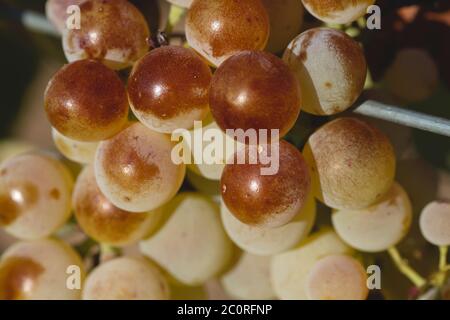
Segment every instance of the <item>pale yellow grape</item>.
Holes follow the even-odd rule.
[[[420,218],[420,226],[421,232],[427,241],[437,246],[450,246],[450,202],[438,201],[433,201],[426,206],[422,211]]]
[[[228,294],[238,299],[253,300],[273,299],[275,296],[270,280],[270,257],[258,256],[243,252],[238,262],[234,265],[235,266],[221,277],[221,282],[224,289]]]
[[[380,200],[391,187],[393,182],[395,171],[395,156],[392,145],[386,136],[375,127],[359,119],[342,117],[327,123],[310,136],[303,153],[305,158],[311,169],[312,183],[315,196],[330,207],[340,209],[360,209],[365,208]]]
[[[73,186],[73,179],[67,168],[60,162],[48,155],[35,153],[26,153],[8,159],[0,166],[0,225],[4,227],[7,232],[21,239],[36,239],[45,237],[53,233],[67,221],[71,212],[71,194]]]
[[[95,268],[88,276],[85,283],[83,291],[83,300],[162,300],[169,299],[170,294],[168,283],[161,272],[151,262],[139,257],[121,257],[106,262]]]
[[[0,164],[4,161],[11,157],[33,150],[34,148],[32,145],[24,141],[8,139],[4,140],[0,140]]]
[[[222,226],[218,206],[206,197],[196,193],[182,193],[164,207],[168,220],[158,231],[155,235],[140,243],[141,252],[155,261],[160,265],[173,277],[179,282],[186,285],[199,285],[219,274],[229,263],[233,252],[233,247]]]
[[[373,0],[306,0],[302,0],[305,7],[313,16],[322,21],[332,24],[347,24],[352,22],[365,15],[368,7],[376,2]]]
[[[53,141],[58,151],[68,159],[78,163],[85,164],[92,163],[94,160],[96,151],[99,143],[97,142],[85,142],[74,140],[63,135],[56,130],[57,129],[52,128],[52,135]]]
[[[101,142],[97,150],[95,162],[95,172],[98,185],[103,194],[116,206],[124,210],[134,212],[145,212],[160,207],[174,197],[181,185],[185,175],[185,167],[184,163],[177,165],[172,160],[171,153],[176,144],[170,140],[170,136],[155,132],[140,123],[134,123],[109,140]]]
[[[303,22],[304,9],[300,0],[262,0],[263,3],[268,13],[270,21],[270,33],[268,43],[266,49],[271,52],[276,53],[280,52],[286,48],[286,47],[293,38],[300,33]]]
[[[418,102],[426,99],[432,95],[439,85],[439,72],[436,64],[428,52],[422,49],[408,48],[399,51],[393,62],[386,72],[385,79],[388,90],[396,97],[406,102]]]
[[[325,229],[311,236],[303,242],[300,246],[285,252],[273,256],[271,263],[271,280],[277,297],[284,300],[300,299],[301,300],[307,299],[306,288],[306,284],[308,280],[308,276],[314,265],[318,260],[329,255],[338,254],[352,254],[353,250],[342,241],[335,232],[330,229]]]
[[[368,295],[367,280],[367,275],[366,271],[359,261],[347,255],[331,255],[321,259],[315,263],[308,276],[306,287],[306,292],[309,300],[366,300]]]
[[[228,235],[237,246],[250,253],[257,255],[271,255],[283,252],[291,248],[301,242],[309,233],[313,227],[316,215],[316,203],[311,193],[306,203],[299,214],[290,222],[283,226],[275,228],[262,228],[245,224],[240,221],[228,210],[223,202],[221,205],[221,214],[224,227]]]
[[[186,286],[178,284],[174,284],[170,283],[170,294],[171,292],[170,299],[173,300],[207,300],[207,293],[204,287],[202,286]]]
[[[360,45],[345,33],[338,30],[327,28],[313,28],[302,33],[291,42],[284,53],[283,60],[294,72],[299,80],[302,94],[302,110],[316,115],[331,115],[344,111],[355,102],[362,92],[366,78],[367,66],[364,54]]]
[[[353,210],[339,210],[333,213],[332,218],[333,225],[336,231],[345,242],[352,247],[358,250],[366,252],[377,252],[386,250],[400,242],[408,232],[410,228],[412,217],[412,207],[408,196],[402,187],[395,182],[391,189],[380,202],[365,209]]]
[[[216,198],[220,200],[220,182],[216,180],[210,180],[192,171],[188,170],[187,169],[186,176],[187,180],[196,190],[205,195],[211,196]]]
[[[73,14],[73,11],[70,11],[72,14],[68,14],[67,11],[68,8],[73,5],[77,5],[81,4],[85,0],[47,0],[45,8],[46,14],[47,19],[51,22],[58,32],[62,34],[67,28],[66,24],[69,19]]]
[[[68,288],[73,285],[77,285],[76,281],[72,282],[68,277],[72,276],[75,278],[79,277],[80,285],[82,284],[84,277],[83,265],[81,259],[73,249],[64,243],[56,240],[43,239],[41,240],[19,242],[11,246],[2,256],[0,263],[0,300],[70,300],[79,299],[81,295],[81,290],[77,289],[72,290]]]
[[[168,2],[178,6],[181,7],[185,8],[189,8],[193,0],[167,0]]]

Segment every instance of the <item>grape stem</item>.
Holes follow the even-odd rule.
[[[442,272],[446,272],[450,270],[450,266],[448,263],[447,265],[447,260],[448,246],[440,246],[439,249],[440,253],[439,264],[439,270]]]
[[[401,273],[403,273],[417,288],[421,288],[422,287],[426,284],[426,280],[410,267],[407,261],[408,260],[403,259],[400,254],[396,247],[395,246],[388,249],[388,252],[392,259],[395,264]]]

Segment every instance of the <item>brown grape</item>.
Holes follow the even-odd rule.
[[[117,74],[100,63],[94,60],[81,60],[67,65],[57,72],[48,85],[45,92],[45,109],[49,120],[54,128],[66,137],[76,140],[91,142],[107,139],[119,132],[127,122],[128,110],[128,105],[125,88]]]
[[[186,35],[189,45],[216,67],[232,55],[240,51],[249,50],[263,50],[266,45],[268,39],[270,26],[269,18],[265,9],[260,0],[248,0],[244,1],[226,0],[194,0],[188,12],[186,23]]]
[[[299,115],[301,104],[300,86],[295,76],[281,60],[272,54],[258,51],[244,51],[231,57],[218,68],[213,77],[210,92],[210,106],[213,117],[222,130],[231,129],[255,130],[264,129],[278,129],[280,137],[286,134],[293,126]]]
[[[261,168],[267,165],[261,164],[260,157],[256,157],[252,147],[248,146],[235,154],[233,163],[226,165],[221,178],[221,187],[224,203],[233,215],[242,222],[249,225],[274,228],[284,225],[293,219],[301,210],[305,204],[310,190],[310,175],[306,164],[300,152],[292,145],[284,141],[279,142],[279,168],[273,175],[261,175]],[[244,156],[247,160],[245,164],[238,163],[239,156]],[[258,147],[268,150],[268,145]]]
[[[131,107],[138,119],[151,129],[165,133],[170,133],[174,130],[180,128],[190,129],[196,120],[201,121],[208,113],[208,98],[209,88],[212,76],[211,71],[206,63],[190,49],[174,46],[166,46],[151,51],[136,64],[128,82],[128,94]]]
[[[375,2],[375,0],[324,0],[302,0],[303,4],[310,13],[318,19],[330,24],[345,24],[350,23],[365,15],[367,8]]]

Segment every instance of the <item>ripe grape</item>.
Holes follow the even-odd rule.
[[[347,24],[352,22],[365,15],[368,7],[374,4],[375,0],[335,0],[331,1],[315,0],[302,0],[305,7],[314,17],[327,23],[334,24]]]
[[[426,206],[422,211],[420,218],[420,226],[421,232],[427,241],[437,246],[450,246],[450,203],[442,201],[433,201]]]
[[[300,33],[303,22],[304,9],[300,0],[284,0],[280,1],[266,0],[262,0],[263,3],[268,13],[270,21],[270,33],[266,49],[271,52],[276,53],[280,52],[285,49],[291,40]]]
[[[237,246],[250,253],[257,255],[272,255],[280,253],[290,249],[301,242],[310,232],[314,224],[316,213],[316,206],[314,198],[311,192],[303,208],[297,216],[290,222],[283,226],[276,228],[262,228],[245,224],[238,220],[226,207],[222,201],[221,210],[222,222],[228,235]]]
[[[271,281],[274,287],[275,292],[278,298],[286,300],[302,300],[307,299],[306,285],[308,282],[308,277],[316,262],[320,259],[329,255],[340,254],[352,254],[353,250],[344,243],[340,239],[331,229],[324,229],[306,239],[300,246],[291,250],[273,256],[271,264]]]
[[[334,29],[322,28],[314,28],[303,32],[290,43],[283,55],[283,59],[295,74],[300,83],[303,97],[302,107],[304,111],[317,115],[329,115],[338,113],[347,109],[357,100],[363,89],[366,77],[367,67],[363,51],[359,44],[343,32]]]
[[[4,162],[6,160],[11,157],[13,157],[26,152],[34,150],[34,146],[28,143],[23,141],[10,139],[5,139],[7,140],[1,140],[0,143],[0,164]]]
[[[431,96],[439,86],[439,72],[436,64],[431,56],[427,52],[422,49],[411,49],[407,48],[399,51],[392,64],[387,70],[385,74],[385,79],[388,90],[396,97],[406,102],[419,102],[424,100]]]
[[[227,266],[232,256],[233,248],[231,241],[227,237],[220,220],[219,209],[215,203],[200,194],[186,193],[179,195],[162,209],[168,218],[167,222],[158,230],[156,234],[140,243],[141,252],[155,261],[160,265],[173,277],[178,281],[186,285],[198,285],[215,276]]]
[[[231,129],[255,130],[264,129],[278,129],[280,137],[284,136],[293,126],[299,115],[301,103],[300,86],[295,76],[284,63],[281,59],[269,53],[257,51],[244,51],[233,56],[227,60],[218,68],[213,77],[210,92],[210,106],[213,117],[222,130]]]
[[[264,50],[268,39],[270,26],[269,18],[265,9],[260,0],[248,0],[244,1],[226,0],[194,0],[188,12],[185,27],[188,44],[212,64],[218,66],[228,58],[239,51],[248,50]]]
[[[71,205],[70,200],[73,184],[73,179],[67,168],[58,161],[47,155],[34,153],[26,153],[8,159],[0,166],[0,225],[4,227],[7,232],[21,239],[36,239],[45,237],[51,234],[64,224],[71,214]]]
[[[167,1],[180,7],[189,8],[191,5],[193,1],[194,0],[167,0]]]
[[[165,133],[170,133],[176,129],[182,128],[190,129],[194,125],[194,121],[201,121],[208,113],[208,98],[209,88],[212,76],[211,71],[208,66],[195,52],[190,49],[174,46],[165,46],[160,48],[153,50],[145,56],[135,65],[128,82],[128,94],[131,107],[134,113],[140,121],[153,130]]]
[[[215,198],[220,199],[220,182],[216,180],[211,180],[204,177],[190,170],[187,170],[186,175],[187,180],[194,189],[203,194]]]
[[[66,29],[66,22],[69,17],[67,10],[69,6],[74,5],[79,5],[86,0],[47,0],[45,10],[46,8],[46,16],[49,21],[54,25],[58,32],[62,34]]]
[[[73,205],[78,224],[84,232],[92,238],[99,242],[117,246],[127,245],[135,242],[151,234],[157,227],[161,219],[161,214],[160,210],[143,213],[133,213],[122,210],[113,205],[101,192],[96,182],[93,166],[87,166],[78,177],[73,194]]]
[[[83,281],[84,276],[83,265],[81,259],[73,249],[64,243],[56,240],[42,239],[42,240],[19,242],[14,244],[3,253],[0,262],[0,300],[74,300],[80,298],[80,290],[72,290],[67,285],[68,275],[67,271],[69,267],[73,267],[79,271],[80,281]]]
[[[98,142],[85,142],[74,140],[63,135],[56,130],[57,129],[52,128],[52,135],[53,141],[58,151],[68,159],[78,163],[85,164],[92,163],[95,157],[95,154],[98,146]]]
[[[172,162],[171,153],[175,145],[168,136],[151,130],[138,122],[131,125],[111,139],[101,142],[98,148],[95,161],[95,172],[98,185],[103,194],[116,206],[123,210],[134,212],[146,212],[158,208],[175,196],[183,181],[185,174],[185,164],[176,165]]]
[[[170,293],[167,281],[161,272],[150,261],[146,261],[144,258],[132,257],[121,257],[103,263],[92,271],[88,276],[86,280],[83,292],[83,300],[162,300],[169,299]]]
[[[251,300],[260,300],[273,299],[275,296],[270,280],[270,257],[266,257],[258,256],[243,252],[235,266],[221,277],[221,283],[225,291],[230,295],[238,299]]]
[[[149,46],[147,41],[150,36],[149,28],[144,17],[138,9],[132,4],[125,0],[108,0],[104,1],[86,0],[80,5],[81,21],[80,29],[75,29],[65,30],[63,34],[63,46],[65,54],[69,62],[85,59],[95,59],[100,61],[109,67],[115,69],[122,69],[131,66],[148,51]]]
[[[332,219],[333,225],[336,231],[343,240],[352,247],[361,251],[370,252],[384,251],[400,242],[408,232],[411,224],[412,216],[412,207],[408,196],[402,187],[395,182],[390,191],[378,202],[374,205],[364,209],[354,210],[339,210],[332,214]]]
[[[128,105],[125,88],[117,74],[100,63],[94,60],[81,60],[67,65],[57,72],[50,81],[45,92],[45,108],[49,119],[53,127],[66,137],[76,140],[91,142],[107,139],[119,132],[127,122],[128,112]]]
[[[367,276],[366,271],[359,261],[347,255],[331,255],[323,258],[316,262],[309,273],[306,285],[306,293],[309,300],[363,300],[367,299],[368,293],[367,282]]]
[[[257,146],[248,146],[244,149],[238,151],[234,156],[234,161],[226,165],[221,178],[221,186],[222,196],[225,204],[232,214],[243,223],[253,226],[268,228],[280,227],[291,221],[305,205],[310,189],[310,178],[309,171],[301,153],[292,145],[285,141],[280,141],[277,155],[273,154],[268,145],[259,146],[257,152],[252,152]],[[258,156],[263,152],[275,157],[274,161],[278,161],[279,165],[278,170],[271,175],[261,175],[261,168],[268,167],[260,161],[262,157]],[[247,159],[245,164],[239,164],[239,158]]]
[[[386,136],[376,128],[363,121],[353,118],[339,118],[324,125],[311,135],[304,150],[305,159],[308,163],[312,172],[313,189],[316,197],[332,208],[341,209],[360,209],[365,208],[380,200],[391,187],[395,172],[395,157],[392,146]]]

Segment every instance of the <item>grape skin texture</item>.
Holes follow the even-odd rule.
[[[450,203],[442,201],[435,201],[430,203],[423,209],[421,214],[419,223],[422,235],[424,236],[427,241],[437,246],[450,246]]]
[[[81,164],[88,164],[94,161],[96,151],[98,146],[98,142],[86,142],[74,140],[64,136],[56,130],[57,129],[52,128],[52,136],[54,144],[60,153],[68,159]]]
[[[305,7],[314,17],[327,23],[334,24],[347,24],[352,22],[365,15],[368,7],[376,2],[373,0],[324,0],[302,0]]]

